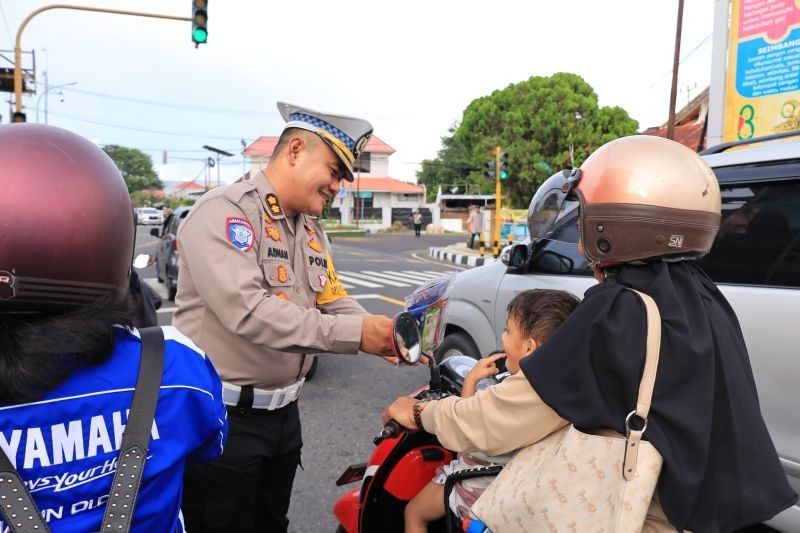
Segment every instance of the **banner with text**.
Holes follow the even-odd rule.
[[[800,0],[732,0],[728,53],[727,85],[723,133],[723,142],[745,139],[800,129]]]

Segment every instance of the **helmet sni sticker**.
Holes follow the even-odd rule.
[[[254,231],[252,226],[248,220],[238,217],[226,217],[226,239],[237,248],[245,252],[249,251],[252,247],[254,242]]]

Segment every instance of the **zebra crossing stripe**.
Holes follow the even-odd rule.
[[[337,270],[337,275],[341,280],[350,285],[361,286],[369,288],[378,288],[384,285],[361,280],[350,276],[351,273],[345,273]]]
[[[429,281],[436,278],[429,275],[414,273],[394,271],[384,271],[387,273],[397,277],[397,278],[405,280],[410,280],[418,284]]]
[[[407,283],[396,281],[396,278],[388,274],[383,273],[374,271],[362,271],[363,274],[368,275],[372,279],[379,282],[387,284],[391,286],[403,287],[407,287],[411,286],[410,283]]]
[[[421,271],[428,274],[432,274],[436,278],[438,278],[446,274],[450,274],[454,272],[455,271],[450,270],[446,271]]]

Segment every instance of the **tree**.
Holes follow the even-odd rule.
[[[103,148],[104,152],[114,161],[124,178],[129,192],[152,188],[163,188],[163,185],[153,168],[152,160],[148,155],[137,149],[128,148],[116,145],[109,145]]]
[[[504,192],[509,197],[512,207],[526,207],[537,187],[555,171],[580,165],[592,151],[609,141],[622,136],[635,134],[639,125],[620,107],[599,107],[597,96],[590,85],[576,74],[558,73],[548,77],[534,77],[472,101],[464,111],[462,121],[449,137],[443,138],[443,147],[434,161],[423,161],[422,170],[417,174],[419,183],[427,183],[448,175],[455,161],[469,169],[461,174],[462,183],[482,183],[481,191],[491,192],[495,184],[484,176],[484,163],[494,159],[494,146],[501,146],[508,155],[509,178],[503,182]],[[434,173],[434,166],[439,166],[443,169]]]
[[[448,129],[448,135],[441,138],[442,146],[434,160],[422,160],[421,169],[417,174],[417,183],[426,185],[427,190],[428,202],[434,201],[439,186],[469,186],[470,190],[478,189],[482,192],[489,192],[491,185],[473,173],[478,168],[470,162],[467,152],[455,137],[459,125],[455,124]]]

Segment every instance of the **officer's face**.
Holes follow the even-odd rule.
[[[342,163],[332,150],[321,139],[306,144],[298,158],[296,186],[296,197],[298,205],[296,211],[317,216],[321,214],[324,207],[339,192],[341,181],[345,176]]]

